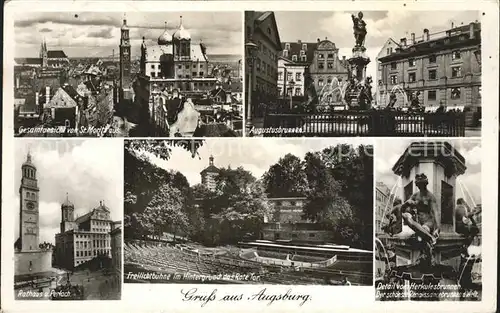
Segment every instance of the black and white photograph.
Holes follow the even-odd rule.
[[[328,11],[324,12],[304,11],[245,11],[245,84],[246,136],[295,137],[373,136],[452,137],[481,137],[481,13],[477,11],[397,11]]]
[[[121,300],[122,265],[122,230],[123,206],[121,185],[123,162],[119,161],[123,156],[120,142],[112,143],[96,140],[42,140],[18,139],[15,143],[15,180],[19,193],[13,196],[12,202],[17,204],[15,218],[14,268],[14,292],[16,300]]]
[[[455,139],[450,141],[405,141],[377,144],[376,166],[376,179],[375,240],[376,268],[375,279],[376,299],[382,301],[482,301],[482,252],[481,159],[482,150],[479,140]]]
[[[16,15],[14,23],[14,129],[16,137],[237,137],[243,135],[242,70],[242,12],[134,12],[48,12]]]
[[[373,286],[373,147],[369,141],[324,139],[319,140],[281,139],[264,140],[248,138],[219,140],[125,140],[124,155],[125,210],[124,219],[124,283],[245,284],[312,285]]]

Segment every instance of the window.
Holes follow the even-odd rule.
[[[330,76],[327,80],[327,84],[330,84],[332,82],[332,78]]]
[[[461,58],[461,56],[460,51],[456,50],[458,51],[453,51],[452,54],[452,60],[457,60]]]
[[[283,91],[281,86],[276,87],[278,88],[278,94],[281,95]]]
[[[300,56],[301,56],[305,55],[305,51],[303,50],[300,51]]]
[[[295,76],[295,80],[297,81],[301,81],[302,79],[302,73],[296,73]]]
[[[329,69],[333,69],[333,62],[328,62],[327,65],[328,70]]]
[[[335,56],[331,53],[327,55],[328,60],[329,59],[333,59],[334,57]]]
[[[192,76],[195,77],[197,73],[198,72],[192,72]]]
[[[324,69],[324,63],[322,62],[318,62],[318,68],[320,69]]]
[[[288,57],[288,50],[283,50],[283,55],[284,57]]]
[[[79,257],[80,256],[80,252],[78,251],[76,251],[76,256]]]
[[[178,65],[178,69],[182,69],[182,65]]]
[[[396,62],[392,62],[391,65],[391,69],[397,69],[397,63]]]
[[[155,69],[155,65],[153,63],[151,66],[151,69]]]
[[[293,233],[292,236],[292,238],[297,238],[298,237],[297,234]]]
[[[392,75],[391,74],[390,79],[391,84],[395,84],[399,83],[397,81],[397,77],[396,75]]]
[[[320,59],[324,59],[324,54],[318,54],[318,58]]]
[[[432,91],[428,91],[428,94],[427,99],[430,100],[436,100],[436,91],[434,90]]]
[[[201,72],[199,72],[199,76],[202,77],[203,77],[204,73],[203,71]]]
[[[302,44],[302,50],[307,50],[307,44]]]
[[[318,86],[321,87],[322,87],[324,82],[323,83],[323,79],[320,79],[318,82]]]
[[[451,91],[451,99],[460,99],[461,97],[461,92],[460,88],[453,88]]]
[[[436,63],[436,55],[430,55],[429,58],[429,63]]]
[[[287,81],[289,81],[293,80],[293,73],[289,72],[287,72]]]
[[[278,80],[281,80],[279,81],[283,80],[283,71],[279,71],[278,74]]]
[[[437,79],[437,71],[435,70],[429,70],[428,75],[429,73],[429,80],[433,80]]]
[[[301,60],[302,62],[306,62],[307,60],[307,58],[304,54],[302,57],[301,55]]]
[[[292,57],[292,61],[295,62],[297,61],[297,55],[293,55]]]
[[[315,238],[315,233],[309,233],[309,237],[313,238],[314,236]]]
[[[452,67],[452,76],[453,78],[460,77],[461,77],[461,67],[457,66],[458,67]]]
[[[409,82],[415,82],[416,80],[416,73],[414,72],[410,73],[408,75]]]
[[[416,66],[416,62],[415,59],[409,59],[409,66],[411,67]]]
[[[301,96],[302,94],[301,89],[302,88],[298,87],[296,88],[295,89],[295,96]]]

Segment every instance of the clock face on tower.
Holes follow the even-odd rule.
[[[34,210],[35,206],[33,202],[28,202],[26,206],[28,210]]]

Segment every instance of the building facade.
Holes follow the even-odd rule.
[[[270,103],[275,103],[278,97],[278,60],[281,49],[281,43],[274,12],[245,11],[245,43],[253,42],[257,47],[253,54],[252,59],[247,59],[245,66],[245,79],[246,85],[245,92],[251,91],[251,102],[252,107],[251,112],[253,117],[262,117],[266,106]],[[249,64],[253,64],[250,69]],[[251,86],[247,85],[251,81]],[[248,94],[245,99],[248,99]],[[251,56],[247,55],[247,58]]]
[[[15,249],[15,276],[21,275],[41,273],[50,271],[52,267],[52,250],[39,249],[39,232],[40,228],[39,219],[39,192],[37,176],[37,170],[32,160],[31,154],[28,153],[26,161],[22,164],[21,171],[22,175],[19,190],[19,236],[14,245]]]
[[[319,225],[303,218],[303,209],[306,199],[305,197],[289,197],[285,198],[268,198],[268,201],[272,207],[271,215],[264,218],[264,225],[259,239],[266,240],[288,240],[297,242],[324,243],[332,240],[333,236],[332,232],[321,229]]]
[[[382,63],[378,60],[391,54],[396,51],[396,49],[400,47],[398,43],[391,38],[389,38],[384,44],[381,49],[377,55],[376,59],[377,69],[377,78],[376,76],[377,85],[381,86],[382,84]],[[384,107],[388,104],[386,103],[381,103],[381,99],[380,90],[382,89],[377,87],[376,91],[376,95],[377,105]],[[387,96],[384,100],[388,100]]]
[[[113,273],[118,279],[120,282],[122,275],[122,260],[121,256],[122,246],[122,235],[121,222],[115,222],[111,223],[112,229],[110,233],[111,243],[111,253]]]
[[[344,56],[341,60],[339,54],[339,50],[334,43],[327,39],[321,40],[318,38],[316,42],[302,42],[300,39],[296,42],[286,42],[282,43],[282,47],[281,56],[299,65],[304,68],[303,78],[301,83],[304,87],[303,94],[308,93],[308,89],[313,89],[312,94],[317,95],[320,101],[324,95],[330,94],[339,84],[347,81],[349,73],[347,61]],[[294,78],[289,76],[283,76],[283,79]]]
[[[410,39],[402,38],[399,45],[393,53],[378,59],[381,67],[381,72],[378,85],[381,103],[388,103],[388,98],[391,91],[395,91],[398,99],[396,106],[404,106],[408,105],[407,97],[404,97],[403,92],[408,96],[413,95],[417,96],[418,91],[419,102],[427,107],[437,107],[441,105],[449,107],[466,107],[472,110],[479,110],[481,103],[481,23],[473,22],[468,25],[457,27],[453,27],[441,33],[431,34],[428,29],[424,29],[423,36],[417,38],[413,32]]]
[[[85,263],[99,256],[103,257],[112,258],[111,249],[111,236],[110,234],[113,222],[110,217],[110,211],[101,200],[98,207],[94,208],[88,213],[75,219],[74,214],[74,205],[67,199],[61,206],[61,214],[60,233],[55,235],[55,264],[63,268],[72,269]]]
[[[303,98],[305,95],[305,77],[308,66],[307,64],[298,62],[294,62],[290,60],[280,56],[278,63],[278,90],[279,98],[286,99],[297,97]]]
[[[201,182],[203,186],[209,190],[214,191],[215,191],[217,186],[216,179],[219,174],[219,170],[214,164],[214,157],[210,155],[209,162],[209,166],[202,171],[201,170],[200,176],[201,174]]]
[[[376,201],[375,224],[375,234],[377,235],[383,233],[382,228],[385,219],[385,215],[392,209],[392,205],[393,204],[389,203],[391,199],[390,190],[385,184],[381,182],[377,182],[376,187]]]

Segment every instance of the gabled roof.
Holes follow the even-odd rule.
[[[312,62],[314,57],[314,52],[317,48],[317,42],[282,42],[280,56],[284,59],[291,62],[292,58],[292,55],[297,55],[297,61],[293,61],[295,63],[308,63],[308,64]],[[301,61],[300,53],[303,44],[307,44],[307,49],[305,52],[306,58],[305,62]],[[290,44],[290,48],[288,51],[288,56],[283,56],[283,51],[285,50],[286,44]]]
[[[52,50],[47,52],[47,57],[50,58],[67,58],[67,55],[63,52],[65,51],[59,50]]]
[[[42,59],[38,58],[15,58],[14,60],[17,66],[18,65],[41,65],[42,61]]]
[[[260,30],[260,24],[264,22],[266,19],[270,18],[273,25],[275,38],[277,45],[276,49],[280,49],[281,45],[281,41],[279,35],[279,29],[278,29],[274,12],[270,11],[264,12],[260,12],[256,11],[255,13],[257,16],[254,21],[256,28],[256,29]],[[264,31],[263,33],[267,36],[267,35]]]

